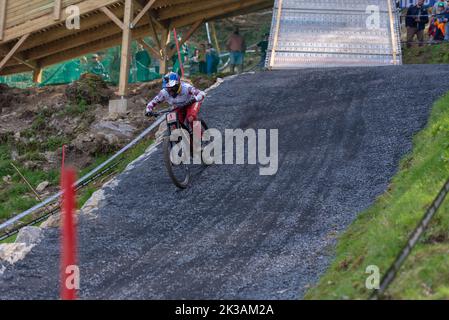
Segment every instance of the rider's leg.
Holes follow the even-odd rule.
[[[186,116],[186,108],[182,108],[184,109],[178,109],[176,110],[178,117],[179,122],[182,124],[185,122]]]
[[[197,120],[198,118],[198,114],[200,110],[201,106],[201,102],[197,102],[187,107],[186,110],[186,117],[188,122],[191,127],[193,127],[193,122]]]

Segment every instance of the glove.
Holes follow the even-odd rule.
[[[145,116],[148,117],[156,117],[156,115],[152,110],[148,110],[145,112]]]

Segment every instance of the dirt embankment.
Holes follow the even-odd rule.
[[[131,85],[127,114],[108,114],[108,101],[113,98],[116,88],[110,87],[100,79],[91,75],[85,75],[81,80],[68,85],[64,85],[41,88],[20,89],[10,88],[4,85],[0,85],[0,144],[8,145],[12,160],[21,162],[29,169],[48,169],[58,167],[63,145],[67,145],[67,159],[71,164],[80,169],[91,163],[94,157],[117,150],[133,138],[140,130],[149,125],[148,120],[143,116],[145,104],[160,90],[161,80]],[[208,87],[216,79],[202,78],[196,78],[191,80],[202,89]]]

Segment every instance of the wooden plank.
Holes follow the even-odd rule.
[[[159,52],[153,48],[142,39],[139,39],[138,42],[140,44],[152,55],[158,59],[161,59],[160,52]]]
[[[155,41],[157,46],[160,53],[161,55],[162,48],[161,43],[158,36],[153,20],[153,19],[150,15],[149,18],[150,31],[154,41]]]
[[[207,20],[222,15],[236,11],[242,10],[246,8],[260,4],[266,0],[246,0],[248,1],[218,6],[211,9],[201,10],[189,15],[179,17],[179,18],[170,19],[170,29],[182,27],[193,23],[201,19]]]
[[[132,32],[130,27],[133,14],[133,0],[125,0],[124,19],[124,26],[122,40],[121,65],[120,69],[119,88],[118,92],[119,96],[126,96],[127,93],[129,76],[131,47],[132,37]]]
[[[156,0],[149,0],[147,4],[145,6],[139,13],[132,22],[131,24],[131,28],[134,28],[140,20],[148,11],[153,5],[154,4]]]
[[[59,21],[61,19],[62,1],[63,0],[54,0],[54,20]]]
[[[99,11],[98,12],[91,14],[87,17],[85,17],[81,20],[80,29],[78,30],[71,30],[67,29],[64,25],[58,28],[53,28],[45,32],[45,36],[41,33],[36,33],[30,36],[26,43],[18,50],[20,51],[27,50],[35,47],[39,47],[46,44],[58,41],[63,41],[69,38],[72,38],[87,31],[92,32],[102,32],[98,30],[94,30],[94,28],[101,28],[112,23],[110,19],[103,12]],[[119,19],[123,19],[123,7],[119,7],[115,8],[110,9]],[[112,25],[116,26],[115,24]]]
[[[4,32],[6,24],[6,16],[7,0],[0,0],[0,41],[2,41],[4,36]]]
[[[22,36],[26,34],[35,32],[45,28],[48,28],[55,25],[61,23],[56,21],[55,21],[47,15],[28,21],[24,23],[14,27],[6,29],[4,35],[3,41],[5,42],[13,40]],[[78,4],[80,10],[80,14],[82,15],[109,5],[119,2],[121,2],[117,0],[86,0]],[[65,20],[69,15],[63,10],[61,15],[61,19]]]
[[[111,22],[109,24],[103,25],[96,32],[89,30],[79,33],[74,36],[65,38],[60,40],[49,43],[44,46],[40,46],[30,49],[26,51],[26,55],[27,59],[32,60],[38,59],[54,54],[58,52],[63,51],[83,45],[83,44],[102,39],[121,32],[122,30],[115,23]]]
[[[190,14],[195,13],[201,10],[211,9],[218,6],[228,5],[237,3],[245,1],[239,0],[210,0],[206,1],[200,0],[192,3],[188,5],[179,5],[172,7],[168,7],[162,8],[157,11],[158,17],[160,20],[164,20]]]
[[[277,2],[278,8],[277,13],[275,31],[274,36],[272,49],[269,66],[270,68],[273,67],[275,60],[275,54],[278,40],[280,25],[280,21],[281,17],[283,0],[278,0],[278,4]]]
[[[110,10],[106,7],[102,7],[101,10],[104,14],[108,16],[113,22],[123,30],[125,29],[125,27],[121,20]]]
[[[33,82],[37,84],[38,84],[42,83],[43,77],[43,69],[41,68],[36,68],[33,72]]]
[[[170,41],[170,29],[166,29],[162,31],[161,43],[162,47],[161,54],[162,57],[160,61],[160,74],[166,74],[168,71],[168,61],[169,57],[167,54],[167,47]]]
[[[16,52],[19,47],[24,43],[29,36],[31,34],[27,34],[21,37],[21,38],[14,46],[9,52],[3,59],[0,63],[0,70],[2,69],[9,60]]]

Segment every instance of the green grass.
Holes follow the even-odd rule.
[[[449,43],[440,43],[442,44],[426,45],[421,47],[403,48],[403,64],[445,64],[449,63]]]
[[[10,164],[11,160],[4,156],[5,160],[0,160],[0,172],[6,172],[12,176],[12,184],[9,185],[0,183],[0,221],[10,218],[14,215],[29,208],[39,202],[31,196],[29,188],[23,182],[18,174],[14,170]],[[59,172],[55,170],[48,172],[28,170],[16,164],[24,175],[35,188],[41,182],[47,180],[53,185],[58,185],[60,177]],[[144,151],[155,141],[148,138],[143,140],[122,156],[123,160],[114,168],[113,173],[116,174],[123,171],[127,165],[144,153]],[[101,183],[94,182],[89,185],[78,192],[77,207],[81,208],[90,197],[96,191],[101,187]],[[78,174],[78,178],[83,176],[108,159],[113,154],[102,154],[97,156],[91,165],[81,170]],[[0,243],[10,243],[15,241],[16,235],[4,240]],[[7,151],[6,145],[0,145],[0,151]],[[2,153],[0,153],[0,159],[2,159]],[[26,223],[30,218],[24,220]]]
[[[366,299],[373,292],[365,288],[365,282],[368,276],[365,272],[367,265],[377,265],[383,275],[404,245],[409,236],[449,176],[449,93],[445,96],[435,103],[428,126],[414,138],[414,147],[412,153],[404,158],[400,165],[400,170],[394,178],[385,194],[378,198],[373,206],[361,214],[340,238],[335,252],[336,257],[328,270],[320,280],[317,286],[308,291],[306,299]],[[386,298],[399,299],[449,299],[449,199],[446,199],[424,236],[415,248],[386,294]]]

